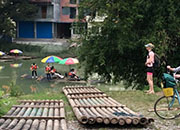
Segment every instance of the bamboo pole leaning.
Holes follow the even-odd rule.
[[[152,121],[154,120],[151,118],[147,118],[131,110],[124,105],[123,105],[99,90],[97,88],[89,86],[67,86],[63,88],[64,95],[65,94],[66,95],[71,106],[79,122],[83,124],[93,124],[97,123],[112,124],[114,125],[119,124],[120,126],[127,125],[132,125],[130,124],[136,125],[140,124],[141,125],[146,125]]]

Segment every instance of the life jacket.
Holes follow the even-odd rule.
[[[33,70],[37,70],[37,65],[35,64],[36,65],[31,65],[31,69]]]
[[[73,75],[72,72],[69,72],[68,75],[71,76]]]
[[[52,73],[55,73],[56,71],[56,69],[51,70]]]
[[[48,66],[46,66],[45,69],[46,72],[50,72],[51,68]]]

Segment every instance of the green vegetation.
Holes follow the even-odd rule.
[[[75,57],[76,55],[76,49],[72,48],[68,48],[63,46],[55,45],[33,45],[21,44],[11,43],[3,41],[0,41],[0,50],[4,52],[9,53],[9,52],[11,49],[15,49],[15,48],[19,49],[23,51],[23,55],[32,56],[44,57],[48,55],[55,55],[63,57],[61,58],[68,57]]]
[[[118,101],[123,104],[135,111],[139,112],[143,109],[143,113],[147,114],[147,110],[149,109],[149,106],[153,106],[154,102],[158,97],[159,96],[153,95],[148,95],[142,92],[143,91],[134,90],[114,91],[109,91],[109,87],[117,87],[121,88],[122,87],[111,85],[106,86],[108,85],[101,85],[97,87],[97,88],[105,92],[105,93]],[[48,89],[43,92],[26,95],[22,95],[17,97],[11,97],[0,99],[1,101],[1,115],[6,114],[9,109],[10,109],[12,105],[18,104],[17,100],[44,100],[48,99],[50,100],[52,99],[57,100],[61,100],[61,99],[65,102],[65,106],[66,114],[68,120],[74,120],[75,118],[74,114],[72,113],[72,109],[68,102],[66,97],[65,96],[62,91],[62,89],[55,90],[51,89]],[[144,98],[139,98],[142,97]],[[125,97],[127,98],[124,98]],[[135,106],[137,107],[134,107]]]
[[[79,55],[80,61],[84,67],[86,76],[88,76],[94,73],[97,73],[102,76],[108,81],[119,82],[117,81],[125,80],[128,86],[133,85],[140,89],[144,87],[146,75],[145,71],[145,67],[144,63],[146,58],[146,50],[144,45],[151,42],[155,45],[155,52],[160,55],[161,59],[161,67],[157,70],[155,76],[161,78],[162,72],[166,72],[165,67],[168,63],[169,64],[176,67],[179,63],[180,55],[178,54],[180,48],[179,44],[180,36],[180,31],[178,27],[180,22],[180,2],[177,0],[168,0],[148,1],[136,0],[132,1],[114,0],[84,0],[80,5],[81,18],[84,18],[84,13],[88,14],[92,17],[89,22],[93,24],[93,27],[86,30],[81,34],[82,36],[80,39]],[[99,24],[94,24],[93,20],[95,15],[96,13],[100,16],[105,16],[104,22],[102,22]],[[95,28],[98,31],[94,31]],[[157,81],[157,77],[155,80]]]
[[[0,24],[0,35],[13,36],[15,35],[15,28],[16,30],[15,23],[13,22],[17,21],[24,20],[29,20],[34,18],[35,14],[37,11],[37,9],[35,5],[31,4],[26,0],[1,0],[0,3]]]

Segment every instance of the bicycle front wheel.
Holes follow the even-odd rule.
[[[166,97],[164,96],[160,98],[159,98],[154,105],[154,110],[157,116],[158,116],[163,119],[174,119],[179,115],[180,111],[180,106],[177,98],[170,97]]]

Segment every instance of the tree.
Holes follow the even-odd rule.
[[[180,19],[180,3],[176,0],[136,0],[132,1],[128,0],[84,0],[80,5],[80,18],[83,18],[84,11],[90,14],[94,14],[95,11],[106,16],[106,19],[100,24],[93,25],[97,28],[101,28],[99,32],[95,32],[90,29],[82,33],[81,41],[81,45],[79,48],[79,56],[80,60],[83,64],[87,76],[93,73],[97,73],[102,76],[108,81],[112,80],[115,82],[126,79],[127,83],[137,85],[140,89],[145,83],[145,68],[144,64],[147,53],[144,47],[148,42],[152,42],[155,46],[155,52],[161,56],[162,64],[161,68],[156,76],[160,74],[165,71],[165,66],[167,63],[175,66],[179,64],[179,60],[180,58],[178,53],[180,37],[180,31],[179,27]]]
[[[28,0],[0,0],[0,31],[0,35],[10,35],[10,36],[14,35],[15,29],[15,21],[25,20],[29,20],[34,18],[35,14],[37,11],[37,9],[35,5],[29,3]]]

